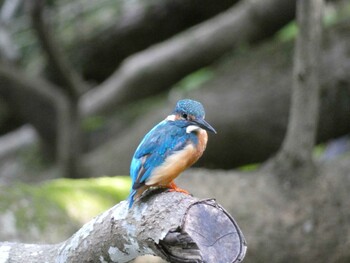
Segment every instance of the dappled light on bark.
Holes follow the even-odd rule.
[[[69,239],[56,245],[41,245],[0,242],[0,257],[6,262],[20,262],[22,258],[26,258],[26,262],[30,263],[49,262],[93,262],[104,261],[121,263],[130,261],[138,256],[147,254],[156,255],[172,262],[184,263],[188,262],[198,263],[202,262],[213,263],[218,261],[235,263],[242,261],[246,253],[247,245],[244,237],[235,220],[219,205],[213,200],[199,200],[181,193],[172,192],[160,193],[157,189],[136,202],[129,211],[127,200],[123,201],[87,223]],[[176,209],[172,209],[176,203]]]

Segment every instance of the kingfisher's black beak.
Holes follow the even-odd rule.
[[[207,122],[203,119],[196,119],[192,121],[201,128],[202,128],[208,131],[212,132],[216,134],[217,133],[215,129]]]

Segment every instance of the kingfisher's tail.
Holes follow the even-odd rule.
[[[137,192],[137,190],[132,189],[129,195],[128,199],[129,205],[129,210],[132,206],[134,201],[134,198]]]

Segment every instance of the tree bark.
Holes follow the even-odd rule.
[[[80,177],[79,173],[83,139],[82,135],[80,114],[78,106],[79,97],[85,89],[85,85],[81,79],[75,71],[70,65],[55,38],[51,33],[52,31],[47,20],[44,15],[45,11],[45,3],[41,0],[31,0],[29,3],[30,7],[30,11],[33,28],[35,30],[37,38],[43,49],[48,61],[58,75],[62,82],[62,89],[66,96],[67,101],[66,114],[66,118],[61,118],[59,123],[55,125],[60,127],[61,134],[57,137],[61,137],[60,141],[56,143],[58,151],[58,155],[62,171],[61,171],[64,177],[76,178]]]
[[[142,107],[142,118],[131,122],[129,115],[127,119],[115,116],[103,127],[90,135],[93,141],[98,137],[105,137],[91,147],[88,155],[84,157],[83,166],[89,168],[83,173],[90,176],[106,174],[127,174],[129,170],[130,159],[139,141],[150,128],[166,116],[171,110],[178,97],[191,97],[203,102],[207,110],[207,118],[219,132],[220,136],[211,136],[205,153],[199,161],[197,165],[209,167],[218,167],[227,169],[251,163],[262,162],[276,152],[282,143],[288,121],[288,113],[292,83],[292,66],[293,48],[292,43],[281,43],[272,41],[255,48],[250,49],[248,53],[238,54],[216,67],[211,67],[213,78],[205,83],[198,91],[182,94],[173,92],[170,101],[158,104],[154,102]],[[321,93],[320,121],[317,133],[317,143],[325,141],[349,133],[350,127],[350,100],[349,55],[348,51],[350,40],[348,33],[349,24],[345,22],[325,31],[324,35],[320,79]],[[48,114],[46,110],[37,110],[35,116],[38,124],[47,129],[51,126],[45,122],[47,115],[43,116],[37,112],[44,112]],[[23,112],[28,112],[28,107],[34,108],[41,104],[33,105],[34,101],[28,99],[23,103],[17,105],[23,108]],[[117,131],[108,129],[111,124],[118,123]],[[11,87],[8,85],[1,85],[2,89]],[[33,97],[25,93],[24,98]]]
[[[51,32],[54,30],[49,26],[49,22],[45,16],[45,2],[42,0],[31,0],[28,2],[30,15],[32,23],[32,27],[34,30],[39,43],[41,46],[46,56],[49,63],[53,68],[58,77],[63,83],[58,83],[63,86],[63,90],[67,93],[68,97],[73,99],[77,101],[79,97],[83,92],[85,88],[85,85],[77,73],[66,58],[57,40]]]
[[[281,149],[288,152],[297,159],[309,162],[311,158],[311,153],[316,141],[316,135],[319,112],[320,80],[321,51],[323,0],[313,0],[309,1],[297,1],[297,20],[299,31],[296,41],[293,74],[293,87],[290,118],[285,141]]]
[[[237,11],[233,8],[225,14],[221,15],[214,20],[220,24],[212,23],[208,21],[180,36],[136,55],[124,62],[120,69],[108,79],[94,90],[82,97],[80,101],[80,108],[83,115],[88,116],[94,115],[104,109],[115,109],[126,103],[167,90],[175,83],[189,73],[212,62],[225,53],[241,43],[256,41],[271,35],[293,18],[295,5],[294,1],[284,1],[270,0],[263,5],[256,2],[245,1],[237,6]],[[12,105],[19,105],[18,113],[36,127],[48,146],[56,140],[54,111],[50,104],[33,94],[22,95],[2,87],[5,91],[8,102]],[[37,122],[38,112],[45,111],[45,115],[40,116],[41,121]],[[28,102],[26,97],[31,97],[31,106],[27,108]],[[214,48],[209,44],[214,44]]]
[[[89,153],[84,157],[83,166],[87,169],[82,173],[87,176],[96,176],[106,174],[128,174],[131,157],[140,140],[148,130],[171,112],[173,105],[179,97],[190,97],[203,102],[207,110],[207,118],[220,133],[216,136],[210,136],[207,150],[198,162],[198,166],[218,167],[227,169],[251,163],[262,162],[276,152],[282,143],[288,121],[288,112],[290,100],[292,81],[292,64],[293,50],[292,43],[284,43],[268,42],[256,48],[250,49],[248,54],[236,55],[229,59],[215,68],[210,68],[214,77],[203,85],[199,90],[184,94],[172,93],[172,100],[161,103],[152,103],[142,107],[143,113],[141,118],[132,122],[128,119],[119,119],[115,117],[109,121],[125,127],[118,128],[118,132],[102,128],[91,135],[91,142],[98,136],[106,138],[89,148]],[[349,24],[344,23],[327,30],[324,36],[320,79],[321,91],[320,121],[317,133],[317,143],[326,141],[349,133],[350,129],[350,100],[349,55],[348,51],[350,40],[350,35],[346,34]],[[20,107],[32,107],[33,100],[28,100],[23,104],[19,104]],[[46,124],[40,114],[36,114],[37,121],[42,124]],[[26,84],[31,83],[30,79],[22,82]],[[250,76],[248,82],[245,76]],[[24,93],[27,98],[31,95]],[[3,84],[3,88],[10,87]],[[33,82],[33,87],[38,86]],[[49,128],[50,124],[43,127]]]
[[[18,61],[19,57],[18,46],[14,43],[13,38],[10,33],[8,27],[10,23],[13,23],[15,13],[21,4],[21,0],[17,0],[11,1],[7,0],[2,2],[0,14],[0,56],[1,60],[9,62],[14,62]]]
[[[54,245],[42,245],[10,243],[0,243],[0,257],[4,263],[10,262],[15,263],[23,262],[24,257],[27,263],[52,262],[117,262],[121,263],[128,262],[138,256],[147,254],[156,255],[172,262],[206,262],[211,263],[218,262],[238,262],[243,260],[246,250],[246,243],[243,235],[233,218],[221,207],[212,200],[199,200],[184,194],[173,192],[166,192],[160,193],[159,189],[154,192],[148,194],[134,204],[132,209],[128,210],[128,203],[124,201],[85,224],[81,229],[65,242]]]
[[[17,70],[14,66],[0,64],[0,74],[1,78],[11,84],[12,92],[18,93],[25,97],[28,94],[36,94],[36,96],[42,98],[42,101],[52,105],[54,112],[55,110],[56,119],[52,122],[56,125],[52,128],[56,128],[57,140],[54,141],[56,151],[54,153],[54,157],[56,158],[58,165],[66,176],[71,175],[72,171],[72,161],[74,157],[74,151],[80,147],[74,147],[76,142],[71,141],[72,136],[77,127],[73,127],[77,124],[76,115],[73,109],[77,109],[76,105],[72,108],[69,100],[63,92],[56,86],[40,78],[35,79],[28,77],[24,72]],[[40,128],[38,132],[42,139],[46,137],[47,133],[41,133]],[[25,107],[31,106],[31,100],[26,99],[27,104]],[[38,118],[35,119],[36,122],[41,122],[40,114],[38,114]],[[73,168],[78,168],[74,164]],[[22,104],[17,106],[22,107]]]
[[[287,187],[276,177],[261,171],[249,172],[197,169],[186,170],[175,182],[199,198],[214,197],[234,216],[243,232],[249,246],[244,262],[269,262],[273,263],[288,262],[298,262],[302,263],[317,262],[337,263],[342,262],[347,262],[350,257],[350,251],[348,246],[350,233],[349,223],[350,213],[349,205],[350,195],[350,161],[348,154],[336,159],[318,163],[320,173],[307,184],[296,189],[291,189]],[[57,219],[56,214],[63,211],[58,208],[57,213],[52,212],[52,220],[48,220],[44,232],[38,237],[38,231],[31,231],[23,232],[23,228],[18,228],[19,236],[28,240],[31,236],[36,240],[47,240],[53,237],[48,237],[49,229],[56,232],[61,230],[55,224],[62,224]],[[0,220],[3,228],[14,223],[13,218],[6,217],[6,212],[0,214]],[[13,207],[28,207],[28,202],[19,202],[13,199]],[[34,229],[40,229],[41,222],[25,221],[30,225],[29,230],[34,224]],[[41,200],[36,198],[38,203],[30,207],[42,205]],[[33,210],[29,207],[27,213],[29,218]],[[19,198],[24,201],[30,199],[30,195],[25,198]],[[22,219],[22,213],[13,213]],[[61,236],[58,241],[64,240],[67,236]],[[76,221],[72,220],[71,224],[76,227]],[[24,223],[19,218],[17,224]],[[171,208],[178,207],[173,203]],[[100,238],[104,240],[103,234]],[[17,187],[13,185],[7,187]],[[9,221],[13,223],[6,224]]]
[[[206,151],[198,162],[199,166],[229,169],[235,167],[264,161],[273,155],[279,148],[285,135],[287,125],[292,86],[292,69],[293,47],[292,43],[282,43],[270,42],[254,49],[250,49],[248,54],[238,55],[215,68],[211,68],[214,77],[205,83],[197,90],[182,94],[174,94],[169,100],[162,103],[151,105],[146,109],[144,114],[124,131],[88,153],[84,158],[83,165],[86,169],[86,175],[94,176],[101,174],[129,173],[129,166],[131,157],[139,142],[146,132],[170,113],[178,98],[188,97],[201,101],[206,109],[206,119],[218,130],[218,135],[210,136]],[[322,55],[320,83],[321,89],[320,121],[317,132],[317,144],[349,133],[350,129],[350,83],[349,73],[350,69],[348,48],[350,41],[350,36],[344,34],[348,27],[347,23],[342,26],[329,30],[325,36]]]
[[[23,126],[15,131],[13,132],[0,137],[0,160],[4,158],[6,158],[14,153],[20,148],[26,147],[28,145],[32,145],[34,141],[36,143],[38,139],[35,132],[33,128],[28,126]]]
[[[186,31],[171,39],[163,42],[130,57],[122,63],[120,68],[100,85],[83,96],[81,100],[81,111],[88,115],[100,114],[111,111],[124,104],[168,90],[171,86],[190,73],[212,63],[223,55],[244,43],[250,43],[268,37],[292,19],[295,2],[288,0],[268,0],[263,5],[258,1],[242,1],[227,11]],[[143,87],[147,84],[147,89]]]
[[[299,29],[299,33],[296,40],[293,74],[293,85],[291,105],[289,121],[286,136],[283,142],[281,149],[277,154],[275,158],[271,160],[271,166],[275,173],[281,176],[288,176],[292,177],[309,176],[314,174],[314,167],[312,159],[312,151],[316,142],[317,125],[319,120],[320,88],[321,42],[323,4],[323,0],[315,0],[305,1],[301,0],[297,2],[297,20]]]
[[[249,245],[248,251],[244,262],[269,262],[273,263],[288,262],[298,262],[302,263],[317,262],[325,262],[330,263],[347,262],[350,257],[350,251],[348,247],[350,232],[349,223],[350,213],[349,206],[350,194],[349,190],[350,184],[350,161],[347,154],[332,161],[318,162],[319,172],[309,183],[297,188],[289,188],[285,181],[281,182],[280,178],[261,171],[251,172],[240,172],[216,170],[215,172],[203,169],[186,172],[178,178],[177,184],[199,197],[214,196],[235,218],[239,223]]]
[[[239,0],[219,0],[214,2],[211,0],[164,0],[144,3],[139,1],[138,6],[124,12],[114,22],[109,28],[101,31],[85,40],[78,39],[70,51],[68,51],[71,57],[86,79],[101,82],[114,72],[121,62],[129,56],[146,48],[154,44],[165,40],[188,28],[206,20],[227,9]]]

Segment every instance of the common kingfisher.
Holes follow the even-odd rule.
[[[146,190],[151,187],[162,187],[169,188],[173,191],[188,193],[186,190],[181,189],[176,186],[173,180],[182,172],[196,162],[201,156],[205,150],[208,138],[207,131],[216,133],[215,129],[204,119],[205,115],[204,108],[200,102],[188,99],[178,101],[174,110],[170,115],[158,124],[147,133],[137,148],[133,156],[130,169],[130,175],[132,179],[132,188],[128,199],[130,208],[135,200]]]

